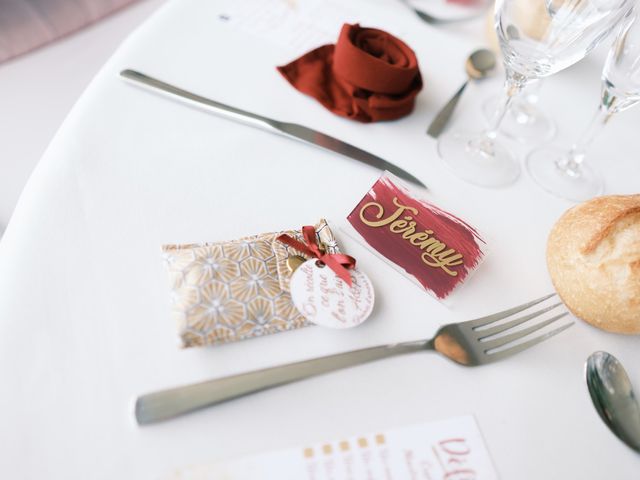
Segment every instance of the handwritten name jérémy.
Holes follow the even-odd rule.
[[[419,212],[415,207],[402,205],[395,196],[392,201],[397,210],[385,217],[385,210],[382,204],[375,202],[370,202],[362,206],[359,213],[361,221],[371,227],[378,228],[387,226],[392,233],[400,235],[405,240],[422,251],[421,258],[426,265],[436,268],[440,268],[450,276],[457,276],[458,272],[449,268],[463,264],[463,255],[437,239],[434,235],[434,231],[430,230],[416,231],[417,223],[412,215],[418,216]],[[365,217],[366,210],[372,211],[376,220],[370,220]]]

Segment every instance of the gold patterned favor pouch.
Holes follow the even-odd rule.
[[[298,256],[308,259],[306,255],[275,240],[284,233],[302,240],[301,231],[285,231],[261,234],[225,242],[163,246],[163,257],[170,275],[172,296],[172,315],[177,322],[183,347],[220,344],[299,328],[308,324],[293,305],[289,292],[288,283],[292,272],[286,263],[290,256]],[[319,246],[332,253],[339,253],[334,237],[325,220],[321,220],[316,227],[316,234]]]

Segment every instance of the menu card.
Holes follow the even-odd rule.
[[[368,26],[384,27],[393,31],[396,36],[403,37],[406,33],[401,21],[398,25],[390,25],[391,19],[381,16],[376,7],[365,11],[354,9],[355,6],[342,0],[229,0],[216,2],[218,24],[261,42],[266,42],[288,52],[291,58],[322,45],[335,43],[344,23],[362,23]]]
[[[210,479],[247,480],[270,478],[281,480],[369,480],[374,479],[401,480],[494,480],[498,478],[475,420],[471,415],[360,435],[245,458],[213,465],[182,469],[169,478],[178,478],[186,480],[206,480]]]
[[[292,52],[301,53],[324,44],[334,43],[343,23],[351,21],[352,23],[359,20],[358,12],[354,12],[341,2],[321,0],[246,0],[221,3],[217,19],[231,28],[262,41],[267,41]]]

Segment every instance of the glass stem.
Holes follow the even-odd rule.
[[[593,117],[589,125],[575,143],[571,147],[566,156],[555,161],[558,168],[571,177],[579,177],[581,173],[581,165],[585,159],[587,150],[597,136],[608,122],[615,111],[612,106],[601,103],[597,111]]]
[[[504,89],[503,93],[484,133],[485,139],[492,143],[496,138],[500,126],[510,106],[513,99],[523,88],[529,81],[526,77],[512,72],[507,72],[507,77],[504,85]]]
[[[539,100],[539,96],[540,88],[542,84],[542,80],[535,80],[526,88],[526,92],[524,92],[525,100],[530,106],[535,107]]]

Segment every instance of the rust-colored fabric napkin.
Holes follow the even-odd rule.
[[[365,123],[397,119],[410,113],[414,106],[416,96],[422,87],[422,80],[415,54],[405,43],[388,33],[381,30],[345,24],[335,45],[324,45],[309,52],[290,63],[277,68],[284,77],[298,90],[314,98],[331,111],[342,116]]]

